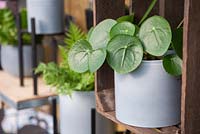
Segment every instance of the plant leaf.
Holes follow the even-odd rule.
[[[66,45],[67,44],[69,49],[70,48],[74,45],[75,42],[81,39],[85,39],[86,38],[84,33],[83,33],[79,27],[72,22],[70,22],[69,28],[67,34],[66,32],[66,37],[64,41]]]
[[[106,50],[104,49],[96,49],[98,50],[94,50],[91,54],[90,52],[89,59],[89,70],[90,72],[94,72],[98,70],[102,65],[104,62],[106,58]]]
[[[163,62],[164,69],[170,74],[174,76],[178,76],[182,74],[182,60],[175,54],[171,55],[168,55],[164,57]]]
[[[176,29],[174,32],[173,30],[172,43],[173,47],[177,55],[182,59],[183,44],[183,28],[180,28]]]
[[[140,41],[137,37],[135,37],[128,35],[118,35],[111,39],[111,40],[108,45],[107,50],[108,54],[107,59],[108,63],[116,72],[121,73],[127,73],[132,71],[136,69],[140,64],[142,60],[143,56],[143,50],[142,45]]]
[[[117,21],[118,23],[126,21],[133,23],[134,18],[134,14],[130,15],[123,16],[118,18]]]
[[[106,50],[104,49],[99,49],[93,50],[91,45],[90,44],[87,40],[79,40],[79,41],[75,43],[73,47],[70,49],[68,59],[69,64],[70,68],[76,72],[82,73],[87,71],[94,72],[101,67],[101,66],[104,62],[106,57]]]
[[[108,41],[110,40],[110,36],[109,34],[111,29],[117,22],[115,20],[109,19],[107,19],[101,22],[96,26],[91,34],[90,38],[89,39],[90,44],[92,45],[93,49],[106,48],[107,46]]]
[[[166,53],[170,45],[172,37],[172,34],[170,26],[168,22],[163,17],[159,16],[153,16],[146,20],[142,25],[139,31],[139,37],[143,44],[144,48],[145,51],[152,55],[157,56],[161,56]]]
[[[94,29],[94,27],[91,27],[89,31],[88,30],[87,39],[88,41]]]
[[[27,29],[28,26],[27,21],[27,12],[26,8],[22,8],[20,12],[21,18],[21,28],[23,29]]]
[[[110,33],[110,37],[112,38],[117,35],[122,34],[129,35],[133,36],[135,32],[135,28],[134,24],[130,23],[131,22],[123,21],[125,22],[121,22],[114,25],[111,29]]]

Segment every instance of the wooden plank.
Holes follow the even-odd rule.
[[[169,20],[172,27],[172,28],[176,28],[181,21],[183,20],[184,8],[184,0],[161,0],[159,1],[160,3],[160,14],[166,18],[168,20]],[[163,10],[162,8],[164,8],[164,14],[162,14]]]
[[[116,19],[116,18],[121,16],[124,15],[125,11],[125,1],[123,0],[95,0],[93,5],[94,15],[94,25],[107,18],[111,18]],[[95,84],[97,103],[97,107],[102,108],[103,108],[101,104],[103,104],[97,100],[101,100],[98,95],[97,92],[102,90],[105,89],[110,89],[114,87],[114,79],[113,70],[105,63],[102,68],[97,71],[96,74],[96,79]],[[107,109],[101,109],[107,111],[114,110],[114,100],[112,100],[112,107],[107,107]],[[114,91],[110,94],[113,94],[110,96],[114,96]]]
[[[98,103],[99,101],[99,105],[97,105],[97,108],[101,110],[106,112],[112,110],[110,109],[114,109],[115,106],[114,97],[115,99],[114,94],[114,90],[113,88],[111,89],[107,89],[96,92],[96,99]]]
[[[49,86],[45,85],[45,83],[39,77],[38,83],[38,87],[39,87],[38,91],[38,95],[37,96],[33,95],[33,89],[32,78],[25,78],[25,85],[24,87],[20,87],[18,77],[14,77],[3,71],[0,71],[0,92],[5,96],[6,96],[15,103],[17,104],[18,103],[27,101],[40,99],[47,98],[51,96],[56,96],[56,94],[51,91]]]
[[[174,126],[169,126],[171,127],[166,127],[158,129],[163,133],[161,134],[180,134],[181,132],[181,131],[180,127]]]
[[[151,2],[151,0],[133,0],[133,11],[135,14],[135,20],[137,24],[141,19],[143,16],[145,12],[148,8]],[[156,15],[160,14],[159,13],[159,2],[157,2],[155,6],[151,12],[149,16]]]
[[[158,0],[155,6],[151,12],[149,16],[158,15],[160,15],[164,17],[168,20],[169,20],[172,27],[175,28],[180,23],[183,18],[184,5],[184,1],[182,0]],[[133,11],[135,14],[136,23],[137,22],[139,22],[147,9],[149,6],[151,2],[152,1],[140,0],[134,0],[133,3]]]
[[[116,123],[121,125],[127,129],[131,131],[135,134],[178,134],[180,133],[180,129],[174,126],[172,127],[168,127],[159,129],[143,128],[131,126],[124,124],[118,121],[115,117],[115,111],[108,112],[104,112],[100,110],[98,110],[99,113],[111,120]]]
[[[200,134],[200,84],[199,80],[200,76],[200,41],[199,34],[200,36],[200,1],[198,0],[185,0],[185,9],[184,18],[185,16],[184,25],[184,38],[183,57],[184,61],[183,62],[182,91],[182,134]]]

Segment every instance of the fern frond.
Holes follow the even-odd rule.
[[[72,22],[70,22],[70,24],[67,34],[66,32],[66,37],[64,41],[67,45],[69,49],[73,46],[75,42],[81,39],[85,39],[86,37],[85,33],[76,25]]]

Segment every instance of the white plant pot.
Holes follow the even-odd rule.
[[[95,98],[94,91],[88,92],[80,92],[76,91],[78,92],[73,92],[72,97],[60,95],[59,97],[60,101],[60,128],[61,134],[91,134],[91,109],[95,108]],[[114,127],[111,121],[110,121],[96,113],[96,134],[110,134],[114,133]]]
[[[116,114],[116,118],[120,121],[126,124],[134,126],[150,128],[155,128],[169,126],[178,124],[180,122],[181,106],[181,83],[180,78],[174,77],[166,73],[163,67],[161,59],[154,61],[143,61],[139,68],[131,73],[125,74],[119,74],[115,73],[115,94]]]
[[[27,0],[27,5],[28,27],[28,31],[31,32],[31,18],[35,18],[36,28],[36,33],[39,34],[51,34],[60,33],[64,31],[64,1],[62,0]]]
[[[3,70],[15,76],[19,76],[19,57],[18,48],[17,46],[5,45],[7,46],[2,46],[1,51],[1,62]],[[32,46],[30,45],[24,45],[23,48],[23,58],[24,72],[24,76],[32,76]],[[42,46],[41,45],[37,45],[37,58],[38,63],[43,61],[44,59],[44,50]]]

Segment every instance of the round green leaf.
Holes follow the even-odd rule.
[[[167,20],[160,16],[153,16],[146,20],[142,25],[139,31],[139,37],[143,44],[144,48],[145,51],[152,55],[157,56],[162,56],[168,49],[170,45],[172,38],[172,34],[170,26]]]
[[[94,29],[94,27],[91,27],[88,32],[87,37],[87,39],[88,41]]]
[[[108,45],[107,50],[107,59],[108,63],[116,72],[121,73],[127,73],[132,71],[137,68],[140,64],[142,60],[143,56],[143,50],[142,45],[139,39],[135,37],[128,35],[118,35],[111,39],[111,40]]]
[[[90,53],[89,58],[89,70],[90,72],[94,72],[98,70],[102,65],[104,62],[106,58],[106,49],[96,49],[98,50],[94,50]]]
[[[93,48],[93,49],[106,48],[107,46],[108,41],[110,40],[110,36],[109,34],[111,29],[117,22],[115,20],[109,19],[107,19],[103,21],[98,24],[93,30],[90,36],[89,41],[91,44]]]
[[[174,55],[168,55],[164,57],[163,62],[164,69],[170,74],[174,76],[178,76],[182,74],[182,61],[177,55],[173,54]]]
[[[122,16],[117,19],[117,22],[120,22],[127,21],[132,23],[134,19],[134,14],[132,14],[130,15]]]
[[[94,72],[99,69],[104,62],[106,57],[106,51],[105,49],[101,49],[93,50],[91,45],[90,44],[87,40],[78,40],[70,50],[69,52],[68,61],[70,68],[76,72],[82,73],[87,71]]]
[[[181,58],[182,58],[183,44],[183,28],[180,28],[176,29],[174,32],[173,30],[172,43],[173,47],[176,52],[177,55]]]
[[[135,28],[134,24],[133,24],[129,22],[126,21],[122,22],[115,24],[112,28],[110,32],[110,37],[113,38],[115,36],[120,34],[131,35],[133,36],[135,32]]]

